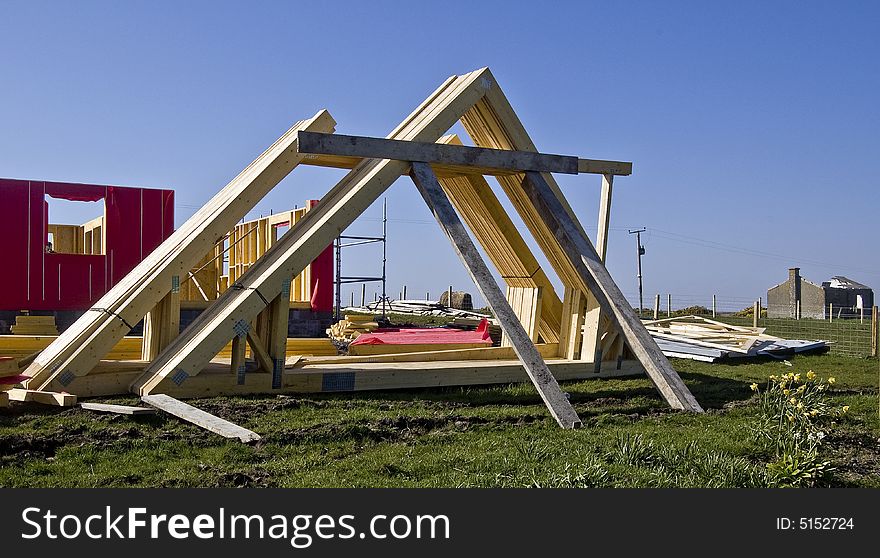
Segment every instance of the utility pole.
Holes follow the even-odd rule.
[[[628,230],[629,234],[636,234],[637,242],[638,280],[639,302],[639,318],[641,318],[643,310],[643,294],[642,273],[641,256],[645,254],[645,249],[640,240],[640,233],[646,231],[646,227],[634,230]]]

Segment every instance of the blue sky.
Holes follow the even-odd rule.
[[[880,61],[880,5],[869,2],[812,3],[808,2],[335,2],[0,2],[0,177],[174,188],[178,225],[296,121],[326,107],[337,120],[339,133],[384,136],[447,76],[489,66],[542,152],[634,161],[634,175],[616,181],[608,266],[626,294],[636,293],[635,242],[625,229],[643,226],[645,294],[673,293],[677,303],[708,303],[713,293],[742,308],[786,277],[788,266],[799,265],[805,276],[817,282],[840,274],[880,288],[877,241]],[[403,178],[389,190],[389,292],[394,298],[404,284],[410,297],[436,294],[448,285],[475,290],[409,180]],[[320,197],[342,174],[337,171],[299,168],[256,207],[253,217]],[[598,176],[559,177],[560,184],[589,232],[595,228],[599,188]],[[344,253],[344,274],[378,273],[375,250],[353,248]],[[348,231],[352,234],[379,233],[381,209],[377,204]],[[59,209],[58,220],[79,220]]]

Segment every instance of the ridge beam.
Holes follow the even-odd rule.
[[[580,159],[570,156],[457,145],[432,143],[303,131],[298,131],[297,152],[317,156],[352,157],[367,159],[379,159],[413,161],[442,165],[445,171],[456,170],[463,174],[476,173],[491,175],[516,173],[529,171],[574,174],[581,172],[609,174],[631,174],[632,163]],[[303,161],[309,165],[309,158]]]

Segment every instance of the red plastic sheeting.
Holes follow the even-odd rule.
[[[3,240],[4,273],[0,274],[0,310],[84,310],[92,306],[100,297],[174,231],[173,191],[109,186],[6,179],[0,179],[0,236]],[[105,200],[106,243],[103,255],[47,253],[47,197],[79,201]]]
[[[381,345],[385,344],[394,345],[423,344],[465,344],[482,343],[490,346],[492,341],[488,333],[488,321],[483,319],[476,331],[472,331],[442,328],[406,328],[402,329],[392,328],[381,328],[369,333],[360,334],[350,345]]]

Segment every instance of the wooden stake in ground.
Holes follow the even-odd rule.
[[[499,321],[515,352],[523,364],[528,375],[553,416],[563,428],[576,428],[581,426],[580,419],[551,373],[501,291],[472,241],[429,165],[425,163],[413,162],[411,175],[419,191],[470,274],[480,292]]]
[[[608,272],[589,240],[579,229],[540,173],[527,172],[522,187],[547,227],[551,229],[564,252],[585,285],[594,295],[603,310],[619,327],[631,349],[645,367],[647,373],[659,391],[673,408],[697,412],[702,412],[702,408],[670,364],[632,309]]]

